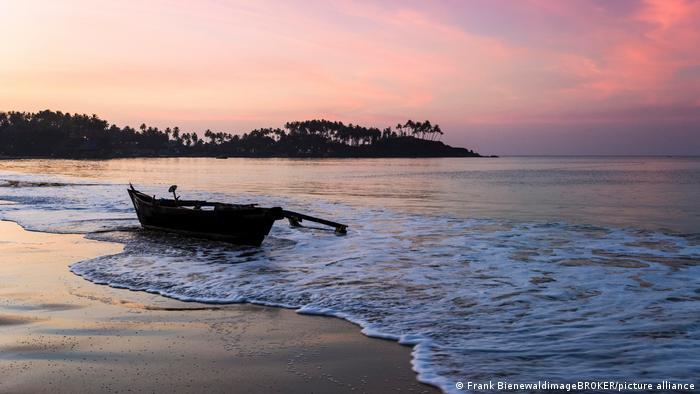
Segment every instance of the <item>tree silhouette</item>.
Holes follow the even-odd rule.
[[[21,157],[103,158],[116,157],[179,156],[225,156],[286,157],[373,157],[390,156],[394,157],[419,156],[479,156],[471,150],[449,147],[438,141],[443,134],[440,126],[429,121],[417,122],[411,120],[396,125],[396,132],[390,127],[382,129],[323,119],[287,122],[283,128],[260,128],[241,135],[206,129],[203,139],[194,131],[182,133],[179,127],[168,127],[163,130],[142,123],[137,130],[129,126],[119,127],[101,119],[96,115],[84,115],[45,110],[36,113],[16,112],[0,112],[0,156]]]

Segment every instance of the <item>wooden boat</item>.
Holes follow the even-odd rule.
[[[255,204],[232,204],[193,200],[181,200],[175,193],[177,186],[171,186],[169,192],[173,193],[173,199],[165,199],[147,195],[137,190],[130,184],[128,191],[141,225],[147,229],[172,232],[200,238],[212,239],[237,244],[259,246],[270,231],[275,221],[285,218],[294,226],[299,226],[302,220],[307,220],[335,227],[336,233],[345,235],[347,226],[342,224],[329,221],[294,212],[284,210],[280,207],[265,208],[259,207]]]

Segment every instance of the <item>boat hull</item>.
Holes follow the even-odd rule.
[[[249,206],[238,206],[223,204],[204,209],[196,206],[190,207],[180,205],[174,200],[162,200],[156,199],[134,190],[128,190],[139,220],[142,226],[147,229],[171,232],[194,237],[210,239],[244,245],[259,246],[269,233],[275,221],[283,218],[281,207],[265,208]]]

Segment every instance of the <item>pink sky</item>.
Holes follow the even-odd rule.
[[[238,133],[260,126],[280,126],[286,121],[320,117],[385,127],[407,119],[428,119],[443,126],[446,142],[498,154],[700,154],[700,1],[666,0],[632,1],[583,0],[385,1],[127,1],[69,0],[60,2],[7,0],[0,2],[0,36],[4,38],[0,58],[0,110],[34,111],[44,109],[96,114],[119,125],[152,124],[201,131],[207,128]]]

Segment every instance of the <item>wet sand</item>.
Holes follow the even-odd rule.
[[[176,301],[155,295],[95,285],[69,272],[68,266],[76,261],[121,251],[121,245],[87,240],[78,235],[58,235],[25,231],[15,223],[0,221],[0,392],[62,393],[67,392],[318,392],[439,392],[436,388],[418,383],[410,365],[410,348],[389,341],[367,338],[360,333],[359,327],[339,319],[300,315],[291,310],[245,305],[217,306]]]

